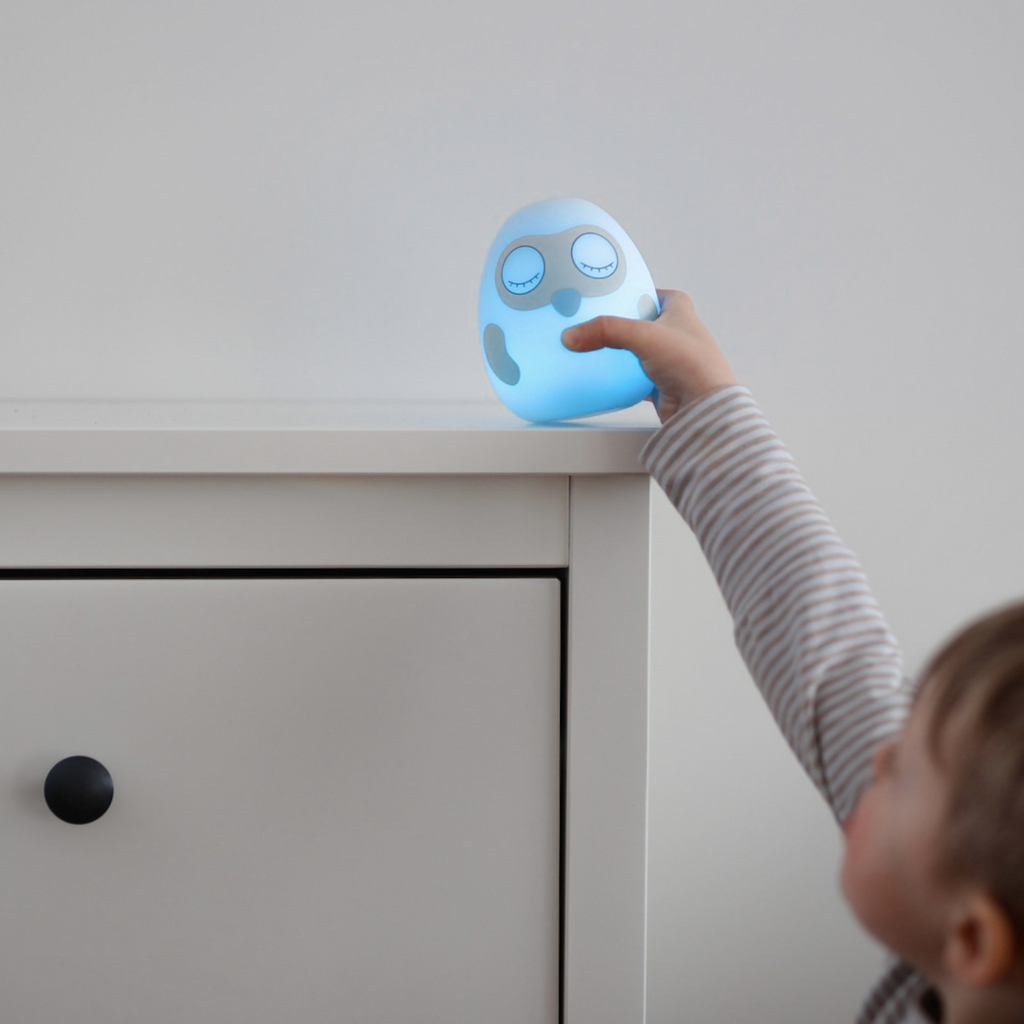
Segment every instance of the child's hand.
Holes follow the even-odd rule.
[[[602,316],[568,329],[562,333],[563,344],[572,351],[585,352],[607,347],[632,351],[638,358],[645,373],[655,385],[656,390],[652,398],[661,421],[665,421],[686,404],[715,389],[736,383],[735,376],[712,335],[696,315],[694,304],[687,294],[676,291],[658,292],[662,310],[657,320],[649,321],[609,316]]]

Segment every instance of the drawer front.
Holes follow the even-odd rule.
[[[568,565],[568,479],[564,477],[498,476],[426,477],[168,477],[17,476],[6,478],[0,491],[0,566],[11,568],[66,567],[346,567],[562,567]]]
[[[6,580],[0,583],[4,710],[0,718],[0,804],[4,855],[0,1017],[24,1024],[136,1024],[418,1021],[554,1024],[558,1017],[560,666],[558,581],[546,578],[390,579]],[[43,800],[43,781],[52,765],[73,754],[102,761],[114,781],[114,802],[99,820],[77,826],[57,819]]]

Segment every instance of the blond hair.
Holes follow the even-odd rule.
[[[953,877],[980,883],[1006,910],[1019,937],[1024,941],[1024,601],[996,611],[968,625],[937,653],[924,673],[923,691],[931,706],[928,741],[932,754],[948,772],[950,780],[946,826],[938,853],[939,865]]]

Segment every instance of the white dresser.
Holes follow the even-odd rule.
[[[649,407],[569,426],[531,427],[494,405],[7,404],[0,407],[0,822],[4,869],[0,889],[0,1019],[21,1024],[403,1024],[641,1024],[645,1000],[649,483],[636,458],[656,424]],[[54,765],[83,754],[114,788],[110,808],[90,823],[70,824],[50,812],[43,787]],[[54,791],[91,817],[89,779],[53,774]]]

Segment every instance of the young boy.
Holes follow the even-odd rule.
[[[902,676],[901,657],[852,553],[842,544],[748,392],[737,386],[733,372],[686,295],[663,292],[661,317],[652,322],[603,317],[565,331],[562,342],[575,352],[610,347],[633,350],[656,387],[655,404],[663,424],[640,458],[696,534],[732,613],[739,649],[791,746],[836,815],[846,837],[841,891],[861,923],[895,955],[862,1009],[858,1024],[1024,1022],[1024,603],[994,614],[970,626],[935,657],[916,693]]]

